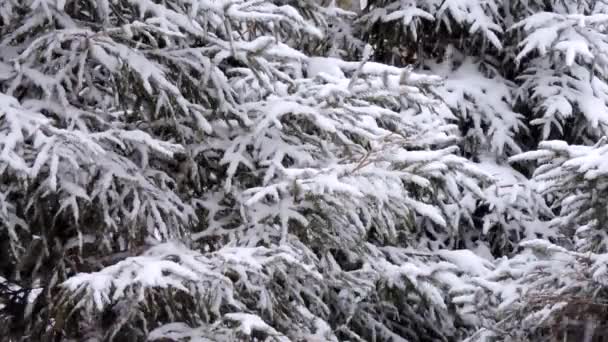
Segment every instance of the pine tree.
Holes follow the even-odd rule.
[[[573,339],[591,340],[597,324],[605,321],[605,295],[602,287],[606,272],[604,265],[606,249],[602,193],[604,188],[602,161],[604,147],[605,93],[606,79],[603,69],[606,37],[603,28],[607,7],[602,1],[584,1],[580,2],[557,2],[536,7],[533,12],[513,26],[513,31],[521,33],[520,51],[514,61],[522,64],[522,85],[517,96],[528,105],[532,116],[531,125],[540,129],[542,140],[537,149],[512,158],[512,162],[536,161],[539,165],[534,171],[532,179],[538,192],[543,194],[556,215],[546,222],[559,238],[553,241],[556,245],[544,241],[536,243],[534,248],[540,256],[528,261],[521,279],[523,299],[509,308],[511,318],[504,318],[507,329],[512,336],[534,340],[548,340],[554,336],[568,336]],[[516,330],[515,321],[525,319],[528,323]]]
[[[370,2],[358,22],[359,31],[369,43],[378,48],[374,59],[395,63],[411,63],[421,71],[439,75],[445,79],[444,84],[436,88],[436,93],[452,115],[448,121],[458,125],[461,138],[459,144],[461,153],[501,180],[498,184],[490,184],[485,190],[485,201],[468,201],[469,212],[474,213],[472,222],[465,220],[459,224],[465,233],[460,247],[473,248],[477,245],[489,250],[496,256],[506,255],[515,249],[516,244],[527,237],[535,237],[534,225],[551,214],[541,198],[535,195],[524,176],[505,163],[509,156],[525,151],[529,144],[522,138],[530,133],[524,113],[519,107],[514,89],[518,86],[513,63],[508,57],[509,46],[503,42],[512,19],[505,15],[506,8],[502,1],[448,1],[390,1]],[[539,230],[546,235],[551,235],[546,231]]]
[[[482,310],[479,315],[490,318],[470,340],[485,340],[490,337],[509,340],[547,340],[570,333],[571,338],[582,340],[592,335],[588,322],[602,322],[603,297],[601,280],[605,273],[601,265],[605,246],[602,164],[606,97],[604,93],[606,79],[604,69],[606,4],[602,1],[446,1],[373,1],[368,4],[357,24],[360,35],[377,49],[375,60],[398,64],[412,64],[422,71],[440,75],[446,79],[444,85],[437,88],[437,93],[450,109],[460,129],[461,149],[465,156],[479,162],[481,169],[499,177],[500,181],[484,188],[484,200],[469,203],[476,219],[468,230],[466,247],[473,249],[479,241],[496,256],[510,256],[506,261],[497,259],[494,273],[476,296],[488,305],[498,305],[497,310]],[[568,321],[588,336],[572,334]],[[586,315],[590,317],[585,328],[576,322]],[[544,238],[533,243],[525,240]]]
[[[457,130],[432,91],[442,83],[439,77],[367,61],[370,50],[346,45],[344,39],[324,40],[323,35],[346,23],[347,14],[312,3],[277,3],[259,1],[201,2],[177,0],[50,1],[6,2],[1,8],[0,57],[0,146],[2,249],[2,334],[14,340],[233,340],[247,337],[274,340],[460,340],[476,327],[474,303],[468,299],[480,270],[468,267],[463,259],[478,257],[435,248],[455,245],[460,240],[459,219],[472,216],[462,199],[484,197],[481,186],[492,179],[465,158],[457,155]],[[361,54],[362,60],[345,61],[346,51]],[[482,270],[491,268],[486,261],[478,260]]]
[[[0,244],[0,335],[11,341],[219,341],[508,341],[591,340],[605,320],[607,240],[605,229],[605,191],[606,33],[607,6],[603,1],[487,0],[323,1],[235,0],[223,1],[173,0],[8,0],[0,3]]]

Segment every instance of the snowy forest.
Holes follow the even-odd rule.
[[[608,0],[0,0],[0,341],[264,342],[608,341]]]

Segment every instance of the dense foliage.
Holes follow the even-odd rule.
[[[608,81],[608,4],[598,0],[377,0],[345,2],[305,0],[8,0],[0,2],[0,334],[8,341],[516,341],[589,340],[602,334],[608,296],[607,167]]]

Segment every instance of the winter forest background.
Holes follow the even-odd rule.
[[[373,0],[341,3],[313,0],[0,0],[0,337],[1,341],[412,341],[599,341],[608,328],[608,251],[608,0]]]

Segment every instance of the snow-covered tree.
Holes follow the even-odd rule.
[[[518,22],[512,29],[519,31],[523,38],[519,45],[521,49],[515,60],[524,66],[520,77],[522,83],[517,95],[520,100],[527,102],[536,117],[530,123],[540,126],[543,139],[552,138],[562,138],[573,143],[592,143],[605,134],[606,128],[607,109],[606,60],[605,53],[608,49],[606,34],[602,31],[606,21],[606,8],[585,8],[574,7],[553,12],[542,12],[536,13]]]
[[[606,276],[608,275],[606,265],[607,254],[586,253],[576,252],[544,240],[531,240],[522,244],[524,250],[510,259],[503,259],[484,275],[483,289],[477,293],[483,315],[493,318],[486,321],[486,325],[466,339],[466,341],[486,341],[490,340],[513,341],[592,341],[603,338],[606,332]]]
[[[442,76],[446,81],[434,91],[453,113],[453,122],[458,124],[462,138],[460,145],[463,155],[477,162],[481,169],[500,179],[484,188],[482,200],[466,201],[474,218],[473,226],[464,230],[465,247],[482,254],[507,255],[512,256],[505,261],[496,260],[497,278],[488,278],[487,290],[475,294],[492,300],[487,305],[500,305],[498,310],[489,310],[482,314],[495,323],[471,337],[480,340],[490,335],[517,341],[567,336],[568,319],[573,322],[588,313],[600,321],[604,318],[594,314],[603,301],[595,271],[605,252],[604,213],[602,164],[607,97],[605,93],[606,18],[607,6],[604,1],[369,1],[356,25],[362,39],[376,47],[375,60],[401,65],[412,64],[416,70]],[[520,242],[543,237],[543,246],[573,256],[565,266],[551,260],[552,253],[539,257],[531,257],[528,250],[513,255],[521,249]],[[565,298],[543,301],[547,294],[563,293]],[[554,280],[574,276],[581,281],[575,284]],[[586,259],[579,253],[600,253]],[[570,338],[583,340],[582,334]],[[511,156],[511,165],[505,162]]]
[[[608,7],[603,1],[487,0],[318,1],[308,0],[12,0],[0,2],[0,334],[10,340],[105,341],[455,341],[589,339],[605,317],[606,235],[604,224],[606,88],[606,15]]]
[[[549,223],[559,232],[573,238],[578,251],[589,251],[603,253],[608,252],[606,234],[603,228],[605,220],[606,205],[603,193],[606,189],[606,170],[603,166],[606,147],[604,138],[594,146],[569,145],[563,141],[545,141],[540,144],[539,150],[530,152],[514,157],[512,161],[520,161],[532,159],[538,161],[540,165],[535,172],[534,177],[539,192],[546,195],[557,210],[557,216]]]
[[[536,233],[548,234],[546,230],[534,228],[540,217],[545,218],[551,216],[542,199],[534,193],[523,175],[505,162],[508,157],[522,152],[534,144],[526,138],[530,132],[524,108],[518,104],[516,89],[520,82],[516,73],[514,57],[510,57],[511,45],[510,37],[507,33],[514,22],[512,15],[508,15],[509,3],[501,1],[447,1],[369,1],[356,25],[364,40],[377,47],[374,59],[398,64],[411,63],[418,71],[442,76],[446,81],[435,89],[435,93],[452,114],[445,118],[458,126],[461,139],[459,143],[461,154],[479,163],[480,168],[488,170],[501,178],[500,184],[490,184],[485,190],[484,200],[466,200],[469,211],[474,213],[472,223],[465,220],[459,224],[464,232],[462,246],[470,247],[480,245],[482,249],[489,249],[497,256],[508,254],[518,242],[528,238],[537,238]]]
[[[366,61],[370,52],[339,39],[323,39],[351,14],[305,2],[148,0],[54,1],[7,2],[1,7],[0,50],[0,208],[2,243],[2,334],[16,340],[189,340],[234,340],[245,336],[273,340],[398,340],[461,339],[478,324],[470,316],[472,302],[457,300],[455,291],[469,292],[479,271],[448,250],[438,253],[437,248],[455,246],[461,238],[459,222],[473,215],[462,200],[484,197],[481,185],[493,181],[473,163],[457,155],[458,127],[445,120],[451,115],[432,92],[442,83],[439,77]],[[364,60],[347,61],[337,58],[357,49]]]

